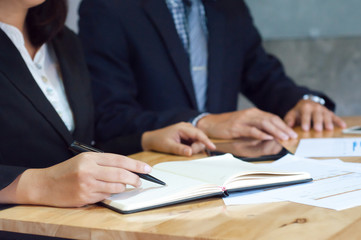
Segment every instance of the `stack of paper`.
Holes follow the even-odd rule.
[[[314,160],[296,156],[290,154],[270,164],[264,164],[271,167],[272,166],[278,169],[290,171],[302,171],[309,172],[314,180],[313,182],[274,189],[259,190],[250,192],[238,193],[234,194],[224,199],[225,205],[246,204],[283,201],[289,201],[337,210],[341,210],[361,205],[361,164],[357,163],[347,163],[338,159],[322,160]]]

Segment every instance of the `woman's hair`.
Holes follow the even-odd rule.
[[[55,36],[63,29],[65,22],[67,14],[67,0],[47,0],[43,3],[35,7],[29,9],[26,19],[26,24],[29,36],[31,42],[34,46],[38,47],[52,39]]]

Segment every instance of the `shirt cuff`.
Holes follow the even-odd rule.
[[[200,114],[196,117],[191,120],[191,124],[196,127],[197,127],[197,124],[199,120],[206,116],[210,114],[210,113],[205,112],[205,113]]]

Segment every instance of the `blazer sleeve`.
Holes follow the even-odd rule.
[[[23,167],[10,166],[4,165],[0,165],[0,190],[6,187],[15,180],[18,176],[24,172],[27,168]]]
[[[243,1],[239,1],[241,5],[242,13],[244,15],[243,19],[246,19],[244,26],[246,26],[245,32],[247,32],[247,40],[245,63],[243,74],[243,79],[241,92],[258,107],[263,110],[271,112],[283,116],[302,99],[303,95],[308,94],[318,95],[326,100],[326,106],[331,110],[335,110],[335,105],[331,99],[323,93],[311,90],[305,87],[298,86],[288,77],[286,75],[283,67],[279,60],[275,57],[266,53],[262,45],[262,40],[259,33],[253,23],[253,20],[247,7]]]
[[[131,68],[131,64],[132,60],[130,55],[131,45],[125,35],[120,16],[121,9],[115,1],[91,0],[86,0],[81,3],[79,14],[79,35],[82,42],[85,53],[86,59],[92,80],[95,103],[96,119],[96,137],[97,141],[107,141],[115,137],[131,134],[139,134],[145,131],[160,128],[175,123],[183,121],[188,121],[198,115],[199,111],[187,110],[171,109],[160,112],[155,112],[143,109],[137,101],[137,83],[134,76],[135,70]]]

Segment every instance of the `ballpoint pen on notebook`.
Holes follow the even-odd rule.
[[[70,149],[75,152],[77,153],[86,152],[94,152],[103,153],[103,151],[95,148],[91,146],[75,141],[70,145]],[[162,185],[166,185],[166,183],[148,174],[144,174],[135,172],[131,172],[137,175],[141,178],[145,180],[149,181]]]

